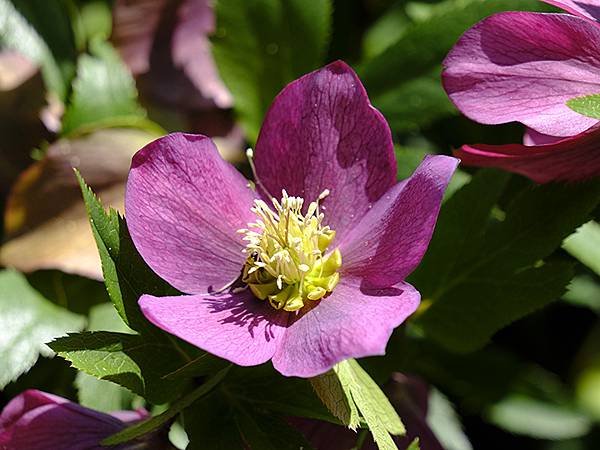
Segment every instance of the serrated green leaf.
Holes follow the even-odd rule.
[[[408,450],[420,450],[419,439],[420,438],[415,438],[411,443],[407,449]]]
[[[139,298],[145,293],[159,296],[176,295],[176,291],[154,273],[145,263],[133,245],[124,220],[113,210],[106,211],[98,199],[86,184],[80,174],[76,172],[81,189],[95,239],[99,250],[105,282],[110,298],[123,321],[131,328],[139,332],[144,331],[150,334],[156,334],[157,330],[149,324],[142,314],[137,303]]]
[[[590,95],[574,98],[567,101],[567,106],[574,111],[585,116],[597,119],[600,119],[600,94],[593,94]]]
[[[219,0],[216,5],[217,28],[213,41],[213,52],[222,78],[234,97],[234,106],[251,142],[255,141],[265,113],[276,94],[289,82],[321,65],[329,36],[331,9],[331,2],[327,0],[317,0],[309,2],[301,0]]]
[[[146,339],[139,335],[111,332],[98,331],[75,334],[54,340],[49,345],[57,354],[71,362],[72,366],[88,374],[103,380],[111,381],[127,388],[133,392],[146,398],[153,403],[165,403],[176,397],[184,388],[187,380],[164,380],[164,375],[172,371],[179,363],[178,358],[160,357],[158,355],[169,355],[173,353],[173,348],[168,344]]]
[[[284,378],[269,365],[264,365],[256,367],[233,368],[224,385],[232,397],[243,399],[257,409],[266,410],[283,416],[312,418],[338,424],[338,420],[329,413],[315,393],[308,380],[301,378]]]
[[[593,220],[583,225],[573,234],[564,240],[562,247],[573,256],[600,276],[600,224]]]
[[[228,362],[209,353],[205,352],[200,352],[200,354],[173,371],[165,375],[164,378],[168,380],[186,378],[192,378],[205,375],[216,372],[228,365]]]
[[[190,406],[197,400],[211,392],[225,377],[230,367],[230,365],[217,373],[196,389],[176,401],[164,412],[125,429],[103,440],[101,445],[117,445],[134,439],[150,432],[165,424],[177,415],[184,409]]]
[[[350,403],[354,403],[356,407],[368,426],[380,450],[391,450],[397,448],[390,434],[401,435],[405,433],[405,428],[392,405],[379,387],[354,359],[349,359],[334,366],[333,371],[339,380],[342,387],[344,396],[337,401],[343,401],[345,396]],[[329,404],[336,405],[329,400]]]
[[[147,125],[146,113],[137,102],[137,92],[133,78],[122,62],[117,52],[106,42],[98,40],[91,42],[92,55],[81,55],[77,65],[77,76],[73,84],[73,92],[63,120],[62,135],[71,135],[78,133],[88,132],[98,128],[124,126],[140,126]]]
[[[76,376],[74,385],[77,389],[79,403],[83,406],[100,411],[107,412],[130,409],[133,396],[131,392],[118,384],[97,378],[82,371],[79,371]],[[96,331],[101,330],[105,331],[126,332],[131,332],[119,317],[111,303],[103,303],[92,308],[90,312],[87,331]]]
[[[484,238],[484,232],[489,220],[492,209],[497,202],[508,182],[510,175],[501,171],[483,170],[477,173],[470,182],[457,192],[445,203],[440,212],[435,231],[427,252],[421,263],[411,276],[411,280],[418,288],[424,300],[430,299],[435,293],[452,280],[464,269],[464,262],[477,256],[478,249]]]
[[[356,405],[352,397],[349,387],[343,384],[337,374],[333,369],[324,374],[311,378],[310,382],[314,390],[323,403],[334,416],[340,420],[342,424],[355,431],[360,426],[360,419]]]
[[[0,389],[31,368],[35,363],[39,355],[49,356],[53,354],[46,343],[55,337],[83,328],[85,321],[83,317],[72,313],[54,304],[45,298],[28,284],[27,279],[21,274],[12,270],[2,270],[0,274],[0,326],[3,331],[0,341]]]
[[[483,346],[496,330],[562,296],[573,273],[570,264],[560,263],[543,264],[543,260],[558,248],[564,238],[589,217],[600,197],[600,181],[567,185],[528,186],[515,196],[498,220],[492,220],[489,213],[503,185],[500,175],[483,175],[466,186],[444,205],[429,251],[420,267],[411,279],[422,293],[425,300],[418,323],[428,335],[447,348],[457,351],[471,351]],[[500,177],[496,183],[485,183],[487,177]]]
[[[572,304],[589,308],[599,313],[600,313],[600,283],[593,277],[586,275],[575,276],[568,287],[568,291],[564,294],[563,299]]]
[[[255,408],[253,403],[238,397],[226,387],[197,402],[191,407],[184,411],[183,417],[186,430],[190,439],[187,450],[204,449],[220,449],[225,450],[241,448],[246,448],[250,450],[286,450],[313,449],[302,435],[285,422],[279,415],[265,412],[260,408]]]
[[[5,48],[11,49],[23,54],[35,62],[41,65],[43,78],[48,89],[56,93],[60,98],[64,98],[66,94],[66,84],[63,78],[58,64],[52,53],[42,38],[26,19],[14,6],[9,0],[0,0],[0,45]]]
[[[183,411],[183,423],[189,439],[187,450],[203,450],[207,449],[226,450],[244,448],[244,443],[240,434],[235,420],[233,407],[221,392],[215,391]]]

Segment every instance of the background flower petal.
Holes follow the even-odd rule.
[[[517,121],[521,122],[541,133],[556,136],[572,136],[585,130],[599,121],[574,112],[566,104],[568,99],[600,92],[600,28],[588,20],[564,14],[541,14],[521,12],[508,12],[495,15],[480,22],[465,33],[448,55],[444,62],[443,83],[448,94],[457,107],[469,118],[485,124],[495,124]]]
[[[460,158],[463,164],[484,167],[494,167],[521,174],[539,183],[545,183],[555,181],[572,181],[583,180],[600,175],[600,126],[596,126],[591,130],[574,137],[561,140],[555,143],[533,146],[514,144],[496,146],[480,144],[470,146],[466,145],[455,151],[455,155]]]
[[[427,156],[410,178],[394,187],[376,204],[340,245],[342,256],[342,278],[346,273],[364,278],[371,286],[386,287],[402,281],[420,262],[427,248],[432,235],[445,189],[459,161],[455,158],[444,156]]]
[[[371,106],[363,86],[353,70],[344,63],[338,61],[305,76],[289,84],[275,99],[266,117],[256,145],[256,162],[257,175],[270,194],[279,198],[283,188],[291,195],[302,196],[309,202],[314,201],[323,190],[330,189],[331,195],[322,203],[326,217],[325,222],[341,235],[361,218],[371,204],[380,198],[395,181],[396,165],[390,130],[383,116]]]
[[[272,360],[274,367],[285,376],[313,377],[325,372],[342,360],[384,354],[387,343],[392,331],[417,309],[421,296],[410,284],[402,283],[383,289],[368,289],[358,277],[349,276],[342,279],[331,294],[321,300],[311,309],[291,321],[279,347]]]
[[[203,136],[175,133],[157,140],[147,145],[134,156],[127,184],[125,204],[127,223],[133,240],[140,254],[155,272],[178,289],[187,293],[202,293],[219,289],[239,276],[245,259],[241,237],[235,230],[245,227],[254,217],[250,210],[254,196],[243,176],[232,166],[221,158],[211,140]]]
[[[86,408],[59,397],[34,390],[29,390],[14,398],[5,408],[0,417],[0,447],[10,449],[46,450],[51,449],[74,450],[88,449],[92,450],[105,448],[99,444],[102,439],[123,429],[126,425],[120,420],[109,415]],[[64,432],[67,430],[74,430],[74,432]]]
[[[151,97],[168,104],[190,108],[206,108],[215,105],[221,108],[231,107],[232,103],[231,95],[220,79],[211,51],[209,37],[215,30],[215,18],[211,0],[184,0],[180,1],[156,0],[138,0],[134,2],[126,0],[115,0],[113,23],[113,41],[120,51],[125,62],[136,76],[140,76],[140,86],[142,91]]]
[[[154,297],[147,295],[142,296],[139,303],[143,313],[156,326],[208,352],[242,366],[258,365],[267,361],[272,357],[279,345],[287,323],[288,313],[276,311],[268,303],[256,299],[248,289],[238,294],[224,294],[216,296],[200,295],[169,297]]]
[[[530,128],[527,128],[524,134],[523,139],[523,144],[527,146],[545,145],[557,142],[564,139],[563,137],[559,137],[547,135],[538,132]]]
[[[596,0],[542,0],[543,2],[560,8],[572,14],[582,17],[594,20],[600,20],[600,1]]]

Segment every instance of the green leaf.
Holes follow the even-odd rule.
[[[511,432],[539,439],[561,440],[574,438],[586,435],[592,427],[590,419],[583,414],[565,406],[537,400],[533,398],[521,395],[512,395],[493,406],[488,413],[488,419],[493,423]]]
[[[428,401],[427,414],[427,423],[444,448],[447,450],[473,450],[472,446],[464,432],[458,414],[456,413],[452,404],[444,395],[435,388],[431,388]]]
[[[588,220],[600,197],[600,182],[595,181],[570,185],[550,185],[527,187],[514,197],[504,212],[496,211],[497,220],[490,219],[491,211],[506,181],[503,175],[483,174],[478,176],[445,203],[439,218],[436,232],[427,255],[411,279],[419,289],[425,299],[418,322],[427,335],[446,347],[456,351],[472,351],[484,345],[494,332],[504,326],[560,297],[573,275],[570,264],[543,262],[576,227]]]
[[[4,270],[0,272],[0,326],[3,330],[3,334],[0,340],[0,389],[31,368],[35,363],[39,355],[49,356],[53,354],[46,344],[50,340],[67,332],[80,330],[84,325],[84,318],[68,311],[50,302],[29,285],[25,277],[16,271]]]
[[[428,19],[415,23],[408,27],[399,39],[385,51],[363,65],[361,72],[361,76],[371,95],[377,95],[396,88],[407,81],[427,74],[442,61],[448,52],[462,34],[475,23],[488,16],[500,11],[529,10],[547,11],[549,7],[532,0],[447,0],[435,6],[435,11]]]
[[[600,276],[600,224],[593,220],[583,225],[573,234],[564,240],[562,247],[573,256]]]
[[[397,448],[390,435],[401,435],[405,433],[405,428],[392,405],[379,387],[354,359],[350,359],[337,364],[329,373],[310,379],[313,386],[320,397],[333,414],[351,429],[356,429],[359,423],[358,412],[363,417],[371,432],[380,450],[396,449]]]
[[[190,440],[186,450],[202,450],[207,449],[222,450],[239,449],[244,448],[244,443],[238,429],[235,419],[233,407],[221,392],[215,391],[182,412],[184,427]]]
[[[458,112],[443,90],[440,78],[441,68],[436,67],[433,72],[407,81],[396,88],[377,95],[371,95],[373,104],[383,113],[391,128],[398,133],[405,133],[418,130],[431,124],[438,119]]]
[[[343,385],[350,391],[352,398],[374,437],[380,450],[397,449],[390,435],[403,435],[406,431],[397,413],[385,395],[379,387],[354,359],[350,359],[336,365],[334,369]]]
[[[117,445],[134,439],[150,432],[165,424],[177,415],[184,409],[190,406],[197,400],[209,393],[224,379],[230,367],[230,365],[220,371],[196,389],[176,401],[164,412],[125,429],[103,440],[101,445]]]
[[[93,232],[100,255],[105,282],[110,298],[123,321],[131,328],[137,331],[156,335],[159,331],[148,323],[142,314],[137,303],[142,294],[147,294],[159,296],[177,295],[176,291],[154,273],[145,263],[135,248],[127,229],[124,219],[119,216],[117,212],[111,209],[107,212],[98,199],[86,184],[80,174],[76,172],[81,189]]]
[[[566,104],[570,108],[574,111],[585,116],[597,119],[600,119],[600,94],[594,94],[575,98],[568,100]]]
[[[203,399],[183,412],[184,424],[190,440],[187,450],[204,449],[221,449],[225,450],[241,448],[247,448],[251,450],[284,450],[313,449],[300,433],[291,427],[278,415],[271,413],[266,413],[259,408],[255,408],[253,404],[237,397],[234,393],[229,392],[228,388],[222,388]]]
[[[80,370],[75,377],[75,385],[78,391],[78,397],[79,403],[83,406],[100,411],[107,412],[130,409],[133,396],[130,391],[115,383],[99,379]],[[92,331],[102,330],[106,331],[125,332],[130,331],[119,317],[111,303],[105,303],[94,306],[90,312],[87,330]]]
[[[440,63],[461,35],[470,27],[480,20],[496,12],[510,10],[548,10],[548,7],[534,0],[447,0],[435,5],[426,5],[427,13],[411,24],[407,24],[405,14],[393,13],[387,19],[386,28],[395,30],[389,34],[398,36],[394,43],[385,42],[385,50],[377,53],[377,56],[365,62],[358,71],[374,104],[389,121],[393,130],[397,132],[406,132],[426,126],[438,118],[455,113],[456,110],[448,99],[439,80]]]
[[[303,417],[327,421],[336,424],[340,424],[323,405],[313,390],[308,380],[300,378],[285,378],[273,369],[271,365],[266,364],[261,366],[249,368],[233,368],[224,385],[232,397],[242,399],[257,409],[266,410],[284,416]]]
[[[301,0],[218,0],[216,7],[217,28],[213,41],[213,52],[222,78],[234,97],[234,106],[251,142],[255,141],[265,113],[277,93],[289,82],[321,65],[329,38],[331,17],[331,0],[316,0],[309,2]]]
[[[91,55],[84,54],[80,56],[77,66],[77,77],[73,84],[73,92],[63,120],[63,135],[81,134],[99,128],[125,126],[139,126],[148,125],[145,111],[137,104],[137,92],[133,78],[122,62],[117,52],[106,42],[97,39],[91,43]]]
[[[340,420],[342,424],[355,431],[360,426],[360,419],[357,407],[352,397],[349,386],[342,383],[338,375],[333,369],[326,373],[310,379],[313,388],[320,399],[333,415]]]
[[[403,180],[409,178],[420,164],[426,155],[433,153],[433,151],[429,151],[421,148],[408,148],[395,146],[395,153],[397,164],[397,180]],[[444,197],[446,199],[450,198],[458,190],[470,181],[471,175],[457,168],[446,190]]]
[[[54,92],[63,100],[66,93],[66,84],[58,64],[54,56],[43,39],[26,19],[14,6],[9,0],[0,0],[0,45],[5,48],[14,50],[26,56],[41,66],[43,78],[48,89]]]
[[[66,337],[57,339],[48,345],[62,357],[71,362],[72,366],[88,374],[103,380],[111,381],[127,388],[133,392],[146,398],[153,403],[165,403],[177,396],[186,387],[186,380],[164,380],[164,375],[172,371],[179,363],[179,359],[171,357],[173,350],[171,345],[148,339],[139,335],[128,334],[113,332],[98,331],[72,334]]]
[[[419,439],[420,438],[415,438],[411,443],[407,449],[408,450],[420,450]]]
[[[574,305],[586,307],[600,313],[600,284],[593,277],[586,275],[580,275],[573,279],[568,287],[568,291],[564,294],[563,299]]]
[[[16,9],[22,14],[45,42],[56,61],[65,83],[69,83],[74,75],[75,69],[75,63],[77,55],[74,34],[69,17],[70,8],[67,2],[62,1],[54,2],[49,2],[45,0],[11,0]]]

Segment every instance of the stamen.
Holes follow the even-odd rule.
[[[333,290],[339,279],[337,271],[341,265],[341,256],[338,249],[328,253],[328,248],[335,236],[335,232],[328,226],[323,225],[324,215],[319,208],[319,202],[329,195],[329,190],[324,190],[315,201],[310,203],[303,215],[304,198],[291,196],[283,189],[281,200],[271,199],[273,210],[263,200],[257,199],[251,209],[257,216],[256,220],[237,232],[244,235],[243,240],[247,242],[244,252],[249,255],[244,266],[242,279],[259,299],[268,300],[274,308],[295,311],[303,307],[306,300],[316,301],[321,299]],[[247,153],[252,159],[252,151]]]

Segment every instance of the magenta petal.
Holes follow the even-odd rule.
[[[242,366],[258,365],[271,359],[281,341],[288,319],[288,313],[274,310],[269,304],[254,297],[249,290],[234,294],[224,294],[216,296],[200,295],[169,297],[154,297],[146,295],[142,296],[139,303],[143,313],[154,325],[208,352]]]
[[[538,132],[532,129],[527,128],[524,134],[523,139],[523,144],[527,146],[545,145],[555,143],[565,138],[559,137],[547,135]]]
[[[495,146],[479,144],[470,146],[464,146],[454,154],[462,160],[463,164],[484,167],[494,167],[521,174],[539,183],[545,183],[555,181],[572,181],[583,180],[600,175],[600,125],[587,132],[549,144],[534,146],[529,146],[516,144]]]
[[[279,347],[272,360],[274,367],[285,376],[311,377],[324,373],[337,363],[345,359],[384,354],[386,346],[393,329],[399,325],[416,310],[420,300],[420,294],[406,282],[384,289],[366,289],[359,278],[351,277],[343,277],[330,296],[321,300],[311,309],[291,322]]]
[[[342,274],[350,274],[364,278],[371,286],[382,287],[390,286],[401,281],[414,270],[424,255],[432,235],[445,189],[458,163],[457,159],[445,156],[427,156],[409,179],[397,185],[383,197],[351,232],[340,245],[342,256]]]
[[[221,158],[211,140],[203,136],[177,133],[159,139],[147,145],[134,156],[127,184],[125,207],[129,231],[140,254],[155,272],[178,289],[187,293],[205,293],[211,290],[218,290],[239,276],[245,259],[241,237],[235,230],[246,227],[254,218],[250,210],[254,196],[243,176],[232,166]]]
[[[101,440],[123,429],[126,425],[121,421],[109,415],[88,409],[60,397],[33,390],[29,390],[14,398],[5,408],[0,416],[0,448],[5,449],[50,450],[58,449],[65,450],[99,450],[103,448],[100,444]]]
[[[305,76],[289,84],[275,99],[266,117],[256,145],[256,163],[257,175],[272,196],[279,198],[284,188],[289,194],[304,197],[308,202],[313,201],[327,188],[332,194],[323,202],[326,221],[340,236],[363,216],[370,205],[381,197],[392,185],[395,179],[396,167],[390,130],[383,116],[371,106],[364,88],[353,70],[344,63],[338,61]]]
[[[544,2],[560,8],[570,13],[584,18],[591,19],[596,21],[600,19],[600,1],[596,0],[541,0]]]
[[[600,27],[588,20],[564,14],[542,14],[518,12],[507,12],[492,16],[480,22],[465,33],[448,55],[444,62],[443,82],[448,95],[458,108],[469,118],[485,124],[495,124],[518,121],[541,133],[554,136],[571,136],[586,130],[599,121],[574,112],[565,104],[569,99],[600,92]]]

